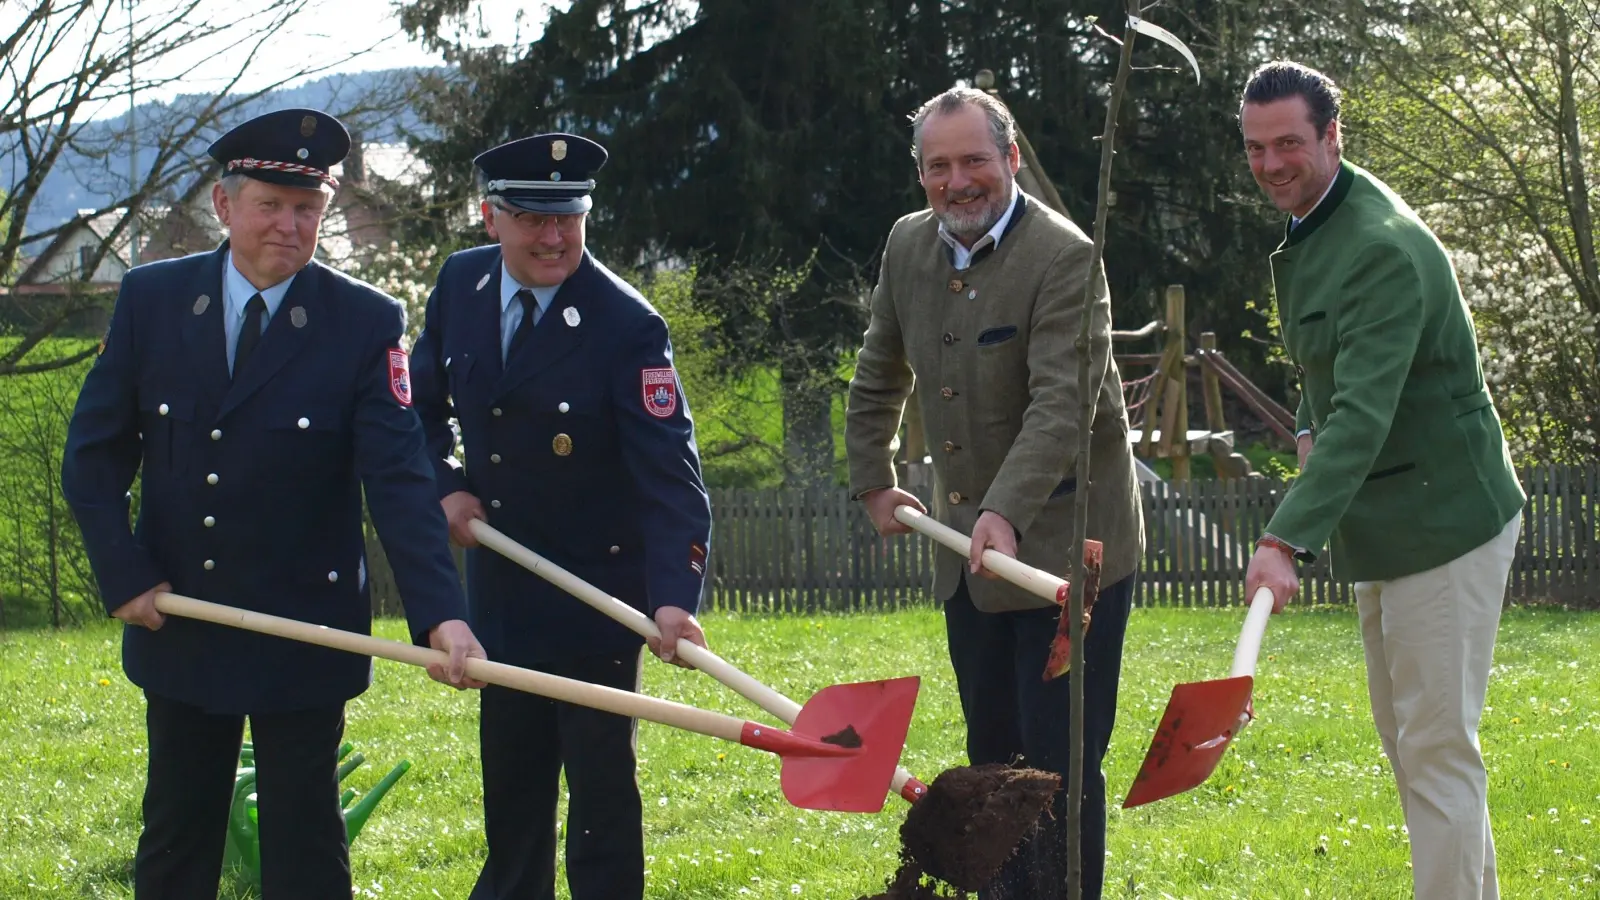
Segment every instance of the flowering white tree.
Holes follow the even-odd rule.
[[[1520,463],[1590,460],[1600,454],[1600,276],[1593,230],[1594,189],[1589,167],[1600,151],[1600,79],[1593,48],[1600,36],[1600,8],[1591,0],[1440,0],[1426,6],[1375,2],[1351,4],[1350,33],[1365,42],[1371,75],[1352,92],[1350,142],[1357,155],[1417,206],[1451,251],[1478,327],[1485,368]]]

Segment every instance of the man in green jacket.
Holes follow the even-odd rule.
[[[1285,238],[1270,260],[1285,344],[1303,379],[1298,419],[1301,474],[1266,527],[1247,573],[1247,596],[1263,585],[1273,590],[1278,611],[1298,589],[1294,560],[1308,561],[1328,543],[1335,576],[1355,582],[1374,720],[1394,772],[1411,840],[1415,894],[1422,898],[1498,898],[1484,765],[1477,737],[1506,583],[1525,502],[1483,374],[1474,329],[1444,247],[1410,207],[1376,177],[1341,158],[1339,90],[1325,75],[1295,63],[1276,62],[1256,70],[1242,95],[1241,126],[1252,173],[1275,205],[1292,216]]]

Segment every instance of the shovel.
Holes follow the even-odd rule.
[[[1271,588],[1259,587],[1250,606],[1228,678],[1176,685],[1140,770],[1122,806],[1127,809],[1179,794],[1203,783],[1214,770],[1231,741],[1253,717],[1251,698],[1255,668],[1261,642],[1275,601]]]
[[[478,541],[548,581],[645,638],[660,639],[660,632],[652,620],[642,612],[580,579],[512,539],[482,520],[474,519],[468,525]],[[750,676],[710,651],[685,639],[679,639],[677,654],[697,669],[705,672],[750,701],[787,724],[794,725],[802,709],[800,705]],[[896,767],[891,783],[891,789],[912,804],[926,794],[928,788],[904,768]]]
[[[916,676],[879,681],[834,685],[814,694],[799,711],[792,732],[681,704],[482,659],[468,658],[465,674],[479,681],[694,732],[776,754],[782,759],[781,786],[785,799],[799,808],[851,812],[880,812],[908,729],[920,683]],[[154,604],[164,614],[175,615],[424,667],[448,663],[448,655],[441,651],[202,601],[171,593],[159,593]]]

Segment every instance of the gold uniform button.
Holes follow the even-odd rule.
[[[958,448],[950,440],[943,443],[943,448],[946,453],[952,453]]]
[[[962,279],[951,279],[948,284],[949,290],[952,292],[959,292],[964,286]]]
[[[564,433],[557,434],[552,442],[552,448],[556,455],[564,457],[570,455],[573,449],[573,445],[571,437]]]
[[[948,496],[948,499],[951,504],[956,505],[960,504],[963,498],[959,492],[951,491]]]

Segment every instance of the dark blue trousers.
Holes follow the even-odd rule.
[[[1067,897],[1067,863],[1066,816],[1070,754],[1070,677],[1063,676],[1046,683],[1042,676],[1061,613],[1056,607],[990,614],[974,608],[964,579],[945,606],[948,642],[967,730],[967,751],[971,764],[1012,763],[1062,774],[1061,788],[1046,815],[991,884],[979,894],[981,900],[1050,900]],[[1082,898],[1100,900],[1104,876],[1106,816],[1105,782],[1101,767],[1114,726],[1124,638],[1132,602],[1134,576],[1101,588],[1092,611],[1091,627],[1085,645],[1084,767],[1081,830]]]

